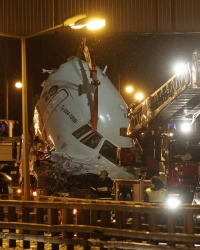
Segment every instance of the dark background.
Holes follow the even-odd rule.
[[[106,73],[118,90],[119,86],[119,79],[120,77],[121,94],[128,105],[134,101],[134,93],[140,91],[144,93],[145,98],[152,93],[175,74],[174,69],[175,64],[180,61],[186,63],[191,60],[193,50],[200,49],[200,34],[186,35],[180,34],[162,35],[128,35],[124,34],[116,35],[109,34],[99,35],[89,33],[86,36],[87,40],[87,44],[95,58],[96,64],[103,70],[106,64],[108,68]],[[70,56],[75,55],[82,35],[72,33],[65,35],[56,33],[53,35],[48,35],[32,38],[26,40],[27,68],[28,100],[29,126],[32,120],[34,106],[39,96],[42,89],[41,84],[48,76],[48,74],[43,74],[42,69],[48,69],[57,68],[63,63],[65,63]],[[0,85],[0,104],[1,108],[0,115],[1,120],[6,118],[6,80],[8,81],[9,87],[9,119],[18,120],[19,124],[15,125],[14,132],[14,137],[22,134],[21,93],[21,89],[16,89],[14,85],[16,81],[21,81],[21,44],[20,40],[7,38],[0,38],[0,62],[1,68]],[[126,84],[130,84],[134,87],[134,91],[131,95],[124,92]]]

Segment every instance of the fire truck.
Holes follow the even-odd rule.
[[[194,192],[199,183],[200,169],[200,121],[199,117],[200,111],[200,51],[194,50],[192,56],[192,60],[185,67],[184,73],[175,75],[164,84],[157,90],[138,105],[130,104],[128,111],[129,123],[127,133],[133,138],[133,142],[139,143],[141,149],[140,154],[141,161],[138,167],[142,167],[146,175],[146,179],[150,179],[154,175],[160,175],[163,179],[166,185],[169,194],[178,197],[182,203],[191,203],[192,201]]]

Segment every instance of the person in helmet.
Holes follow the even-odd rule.
[[[114,187],[114,182],[108,177],[109,173],[105,170],[102,170],[100,173],[99,178],[95,184],[91,188],[98,196],[99,199],[112,199],[112,191]]]
[[[165,200],[167,190],[164,188],[164,184],[160,177],[158,176],[153,176],[151,179],[152,187],[148,188],[145,190],[144,199],[145,202],[164,202]]]

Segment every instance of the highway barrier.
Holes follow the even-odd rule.
[[[32,201],[14,200],[0,200],[0,247],[2,244],[2,239],[9,239],[9,247],[16,247],[16,240],[22,240],[25,249],[30,247],[30,241],[37,241],[37,249],[44,249],[44,244],[48,242],[52,245],[52,250],[59,249],[60,244],[65,244],[68,250],[73,249],[77,245],[84,246],[84,249],[90,249],[95,246],[101,249],[113,248],[128,249],[179,249],[181,245],[185,249],[197,249],[194,247],[200,243],[200,239],[199,234],[200,228],[193,223],[194,216],[200,213],[200,205],[181,205],[175,209],[171,209],[165,204],[124,201],[100,200],[71,198],[67,198],[48,196],[39,196],[36,200]],[[113,211],[115,220],[113,220]],[[161,216],[164,220],[160,220]]]

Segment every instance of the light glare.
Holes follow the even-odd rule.
[[[15,86],[18,88],[22,88],[22,83],[20,82],[16,82]]]
[[[190,124],[185,122],[185,124],[184,122],[181,126],[181,130],[184,132],[187,132],[191,130],[191,128]]]
[[[133,92],[133,87],[131,86],[127,86],[126,88],[126,92],[131,93]]]
[[[101,18],[95,18],[97,17],[92,18],[90,17],[87,17],[80,19],[75,22],[73,26],[70,27],[74,29],[79,29],[84,27],[84,26],[88,27],[86,28],[90,30],[95,30],[103,27],[104,25],[105,27],[105,20]]]
[[[180,200],[176,197],[171,197],[167,199],[167,204],[171,209],[175,209],[176,208],[181,204]]]
[[[182,63],[178,63],[175,67],[175,73],[178,75],[183,75],[185,73],[186,69],[186,65],[185,65]]]
[[[143,94],[141,93],[139,93],[135,95],[136,100],[141,101],[143,98]]]
[[[33,191],[33,196],[37,196],[37,192],[35,191]]]
[[[94,30],[99,29],[105,26],[105,20],[101,19],[102,20],[92,20],[92,21],[87,23],[86,26],[89,30]]]

